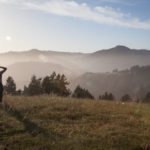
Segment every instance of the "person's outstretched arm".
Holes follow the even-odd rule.
[[[8,69],[5,67],[0,66],[0,68],[4,69],[1,71],[0,72],[2,74]]]

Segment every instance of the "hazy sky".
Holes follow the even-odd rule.
[[[42,50],[49,50],[83,52],[91,52],[105,48],[109,48],[118,45],[123,45],[127,46],[131,48],[143,48],[150,49],[150,0],[0,0],[0,52],[3,52],[11,50],[16,51],[26,50],[36,48]]]

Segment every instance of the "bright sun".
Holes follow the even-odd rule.
[[[12,37],[11,36],[7,36],[6,35],[5,40],[10,41],[12,40]]]

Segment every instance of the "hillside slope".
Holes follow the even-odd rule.
[[[54,150],[113,150],[150,150],[150,105],[133,103],[127,103],[123,104],[119,102],[96,101],[90,100],[64,99],[64,98],[41,96],[43,97],[4,97],[4,104],[0,106],[0,150],[6,150],[4,149],[10,150],[14,149],[15,150],[21,149],[22,150],[45,150],[49,149]]]
[[[77,85],[81,85],[83,87],[87,89],[93,94],[97,97],[107,91],[113,93],[117,99],[120,99],[123,95],[128,94],[130,94],[134,100],[139,99],[143,99],[143,98],[146,94],[146,93],[150,91],[150,66],[141,67],[137,66],[133,66],[130,70],[117,71],[105,73],[86,73],[73,80],[72,81],[71,88],[74,89]]]

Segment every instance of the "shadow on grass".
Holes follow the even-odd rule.
[[[43,135],[43,137],[48,138],[50,138],[52,140],[57,140],[55,139],[59,140],[57,139],[62,135],[58,135],[58,134],[51,131],[45,129],[39,126],[35,123],[29,120],[22,115],[19,111],[5,103],[4,104],[0,106],[0,108],[4,110],[6,112],[11,116],[18,120],[19,121],[24,124],[25,129],[30,135],[34,137],[39,135]]]
[[[150,146],[142,147],[138,146],[140,147],[137,147],[133,150],[150,150]]]

